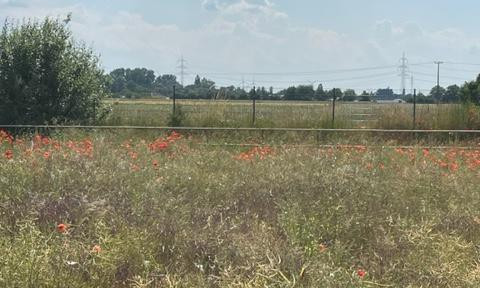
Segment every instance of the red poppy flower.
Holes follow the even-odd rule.
[[[7,150],[6,152],[5,150],[4,157],[9,160],[12,159],[13,159],[13,151],[11,150]]]
[[[57,225],[57,231],[61,233],[63,233],[67,232],[67,225],[62,223],[61,223]]]
[[[49,159],[51,155],[52,154],[48,151],[44,152],[43,156],[45,159]]]
[[[366,274],[366,271],[362,269],[358,269],[357,271],[357,275],[361,278],[364,278]]]
[[[100,253],[102,250],[101,246],[97,245],[94,245],[92,249],[92,252],[96,253]]]

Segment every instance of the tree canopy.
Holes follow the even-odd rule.
[[[59,122],[74,122],[83,123],[91,121],[100,116],[104,111],[100,100],[107,95],[106,80],[103,71],[99,68],[98,59],[90,49],[75,42],[68,27],[69,18],[65,21],[47,18],[41,22],[32,20],[26,20],[22,23],[14,22],[5,22],[0,37],[0,124],[41,124]]]

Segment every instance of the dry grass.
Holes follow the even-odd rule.
[[[256,105],[256,127],[305,128],[332,128],[332,102],[294,102],[272,101],[258,101]],[[413,129],[413,104],[344,103],[338,101],[335,112],[335,128],[372,128],[395,129]],[[252,127],[252,103],[248,101],[218,101],[196,100],[178,100],[177,103],[184,116],[181,123],[184,126],[209,127]],[[172,113],[172,100],[106,100],[112,107],[112,114],[105,124],[116,125],[130,125],[167,126]],[[478,129],[480,125],[480,114],[478,108],[470,105],[448,104],[437,105],[427,104],[417,105],[416,129]]]
[[[453,148],[447,151],[378,149],[363,147],[329,149],[291,147],[225,148],[198,145],[199,138],[186,136],[145,135],[132,138],[110,133],[56,135],[51,138],[25,138],[12,143],[4,135],[0,149],[0,286],[9,287],[404,287],[478,287],[480,283],[478,244],[480,237],[479,193],[480,150],[465,151]],[[65,234],[56,230],[59,222],[68,225]],[[358,275],[359,268],[367,273],[363,278]]]

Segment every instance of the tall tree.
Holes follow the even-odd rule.
[[[101,99],[107,95],[106,78],[98,63],[98,59],[90,49],[78,44],[73,38],[67,22],[57,19],[47,18],[42,21],[26,20],[22,23],[14,22],[6,22],[0,35],[0,124],[40,124],[56,122],[69,122],[84,123],[99,117],[99,113],[103,111]]]
[[[345,90],[342,100],[345,101],[351,101],[349,102],[355,101],[357,97],[356,92],[352,89],[349,89]]]
[[[181,85],[177,81],[176,75],[166,74],[165,75],[161,75],[156,78],[154,84],[154,91],[157,93],[161,94],[161,95],[170,97],[173,93],[173,85],[174,87],[175,85],[180,92]]]
[[[300,100],[309,101],[314,99],[315,95],[315,91],[312,85],[301,85],[297,87],[296,92],[296,100]]]
[[[460,87],[456,85],[450,85],[452,86],[448,86],[443,96],[442,100],[443,102],[452,103],[459,102],[460,100]]]
[[[475,81],[468,82],[463,85],[460,92],[460,96],[462,101],[464,102],[468,102],[476,104],[480,104],[480,74]]]
[[[437,86],[436,86],[431,89],[429,96],[437,102],[441,102],[444,97],[444,96],[446,92],[445,88]]]
[[[297,91],[296,87],[292,86],[285,90],[284,99],[287,100],[297,100]]]
[[[326,92],[325,92],[322,84],[319,84],[315,92],[315,100],[325,100],[327,99],[327,95]]]

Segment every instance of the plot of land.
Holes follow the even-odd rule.
[[[176,110],[181,120],[179,124],[183,126],[222,127],[253,127],[310,128],[373,128],[396,129],[412,129],[414,121],[413,114],[413,104],[398,104],[360,103],[337,102],[335,106],[335,117],[333,117],[333,102],[263,101],[257,101],[254,114],[252,101],[176,100]],[[116,125],[166,126],[170,124],[173,111],[173,100],[108,100],[105,102],[111,105],[112,113],[109,118],[104,121],[105,124]],[[477,108],[469,105],[451,104],[434,105],[430,104],[420,104],[416,106],[415,128],[422,129],[470,129],[478,127],[480,120],[480,114]],[[255,113],[255,122],[252,121]]]
[[[179,134],[96,132],[12,138],[4,131],[0,137],[0,254],[0,284],[7,287],[56,286],[65,282],[71,287],[471,287],[479,287],[478,249],[480,234],[480,194],[480,149],[380,148],[366,145],[318,147],[268,146],[229,147],[209,146],[195,135]]]

